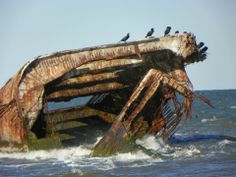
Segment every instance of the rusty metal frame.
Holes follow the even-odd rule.
[[[180,120],[180,116],[185,112],[188,118],[190,115],[192,98],[198,98],[209,104],[208,100],[193,93],[190,81],[184,70],[184,66],[196,62],[204,60],[207,55],[199,50],[196,44],[195,36],[189,32],[185,34],[177,34],[163,37],[125,43],[113,44],[75,50],[69,50],[41,56],[37,57],[25,64],[17,74],[10,79],[0,91],[0,150],[7,151],[25,151],[29,150],[29,137],[32,133],[32,128],[39,119],[40,116],[47,116],[48,112],[41,113],[48,101],[58,101],[65,100],[86,95],[93,95],[93,97],[106,93],[100,100],[99,104],[94,102],[96,109],[88,108],[84,116],[92,115],[99,117],[109,122],[114,122],[110,131],[115,132],[119,130],[121,124],[125,129],[127,134],[133,135],[137,133],[138,129],[143,126],[146,119],[144,115],[140,115],[147,103],[160,88],[163,92],[162,99],[168,100],[176,98],[172,96],[167,99],[167,95],[177,91],[183,95],[186,99],[182,106],[179,116],[175,119],[169,114],[163,117],[160,112],[163,108],[159,105],[151,105],[156,108],[157,113],[153,113],[154,118],[152,124],[149,128],[149,132],[156,133],[165,126],[169,119],[177,120],[174,125],[169,126],[174,130],[164,134],[168,137],[174,132]],[[102,105],[106,103],[105,99],[113,93],[118,97],[121,89],[126,91],[124,99],[118,99],[122,104],[118,105],[124,109],[116,108],[113,113],[100,110],[97,108],[108,109]],[[125,74],[134,72],[139,73],[131,78],[134,80],[126,79]],[[133,110],[133,101],[138,98],[140,102],[137,107]],[[130,128],[134,121],[140,127],[131,131]],[[126,115],[126,110],[130,110],[131,114]],[[114,114],[118,116],[114,120]],[[103,137],[109,136],[109,132]],[[178,65],[177,69],[174,65]]]

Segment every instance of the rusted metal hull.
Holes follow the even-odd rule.
[[[190,82],[184,70],[185,65],[204,59],[196,45],[195,37],[191,34],[183,34],[127,43],[100,46],[78,50],[70,50],[37,57],[33,60],[26,63],[18,73],[6,83],[6,84],[0,91],[0,151],[27,151],[33,149],[37,149],[62,147],[66,144],[73,145],[77,144],[84,139],[79,137],[89,138],[96,135],[90,132],[102,130],[100,133],[105,135],[102,141],[96,146],[94,155],[108,155],[114,152],[109,150],[110,153],[100,153],[102,148],[109,149],[113,147],[107,143],[111,138],[115,138],[116,146],[122,141],[127,142],[148,133],[156,134],[162,130],[165,137],[169,137],[176,129],[182,114],[189,111],[187,108],[191,107],[191,101],[189,95],[193,95],[193,93]],[[85,96],[91,96],[90,101],[83,105],[77,106],[70,109],[64,109],[48,111],[48,103],[53,102],[68,101],[74,98],[82,98]],[[178,117],[173,117],[170,112],[165,106],[171,99],[176,98],[172,95],[177,92],[189,99],[184,104],[187,109],[181,108],[175,109],[175,114],[178,110]],[[115,135],[119,132],[123,133],[119,133],[120,139]]]

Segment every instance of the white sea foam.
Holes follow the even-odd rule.
[[[186,135],[184,133],[176,132],[175,135],[179,136],[184,135]]]
[[[218,141],[218,145],[221,149],[224,148],[225,148],[225,146],[233,142],[229,140],[224,139],[226,140],[223,140],[219,142]]]
[[[102,138],[102,136],[100,136],[96,138],[96,142],[94,143],[94,147]]]
[[[157,137],[152,135],[149,135],[145,136],[141,139],[137,139],[136,142],[136,144],[140,145],[146,149],[151,150],[160,154],[169,152],[171,149],[169,145],[165,144],[162,138],[161,137]]]
[[[79,147],[63,149],[46,151],[44,150],[27,152],[17,153],[0,153],[0,158],[5,158],[18,159],[37,160],[56,159],[61,161],[65,161],[68,159],[75,158],[83,156],[87,156],[90,154],[91,150],[84,148],[81,146],[79,146]]]
[[[173,157],[176,158],[183,158],[195,156],[200,154],[202,152],[194,146],[192,145],[191,145],[185,148],[175,148],[175,152],[173,153]]]
[[[144,160],[151,159],[151,157],[146,154],[142,151],[140,149],[140,151],[125,153],[121,153],[114,156],[113,155],[113,159],[120,161],[131,161]]]
[[[201,151],[196,147],[192,145],[185,147],[172,147],[164,143],[162,139],[154,136],[152,136],[148,135],[150,136],[145,136],[144,138],[136,140],[136,143],[144,147],[149,150],[152,150],[152,152],[156,153],[163,157],[167,157],[177,159],[182,158],[186,158],[194,156],[201,154]],[[163,161],[162,158],[161,161]]]
[[[108,158],[91,158],[85,159],[82,161],[77,161],[76,163],[78,167],[95,167],[96,169],[103,170],[108,170],[113,169],[117,167],[115,164],[115,161],[110,157],[106,157]]]
[[[211,117],[213,118],[206,119],[202,119],[201,122],[203,123],[216,121],[217,120],[216,116]]]
[[[222,153],[220,154],[225,154],[227,152],[226,147],[226,145],[230,144],[233,142],[229,140],[224,139],[226,140],[219,141],[219,142],[208,147],[209,150],[210,148],[209,154],[207,155],[211,156],[215,156],[217,154]]]
[[[59,163],[63,163],[68,166],[72,168],[72,172],[81,172],[80,168],[87,167],[85,168],[91,167],[96,168],[100,170],[108,170],[116,168],[116,164],[115,163],[121,162],[125,163],[125,162],[129,163],[132,162],[134,166],[142,166],[148,163],[134,163],[139,161],[148,160],[152,158],[146,154],[140,150],[140,151],[124,153],[120,153],[116,155],[109,157],[90,157],[91,149],[80,146],[81,147],[76,147],[72,148],[62,149],[46,151],[42,150],[38,151],[34,151],[22,153],[0,153],[0,158],[7,158],[23,160],[32,160],[36,162],[35,164],[33,162],[32,165],[35,165],[40,163],[40,161],[45,164],[45,160],[50,162],[51,164],[55,163],[55,165]],[[18,166],[22,167],[29,164],[21,164]]]
[[[69,166],[73,168],[79,168],[86,167],[86,168],[90,167],[95,168],[101,170],[107,170],[114,169],[118,167],[125,166],[129,165],[129,167],[139,167],[149,165],[153,162],[148,162],[153,158],[150,156],[141,151],[135,151],[137,152],[119,153],[117,153],[119,154],[108,157],[87,157],[80,159],[73,159],[73,161],[72,162],[67,164],[67,166]],[[155,163],[157,161],[156,159]]]
[[[157,139],[155,136],[151,135],[146,135],[148,136],[145,136],[141,139],[137,139],[136,142],[136,144],[140,145],[146,148],[147,149],[153,150],[157,150],[163,148],[165,145],[162,139],[161,138]]]
[[[47,151],[42,150],[40,151],[33,151],[25,153],[10,153],[12,154],[4,153],[0,153],[0,158],[7,158],[25,160],[23,159],[36,161],[34,162],[36,163],[30,162],[32,165],[49,163],[52,165],[56,165],[63,164],[71,168],[72,172],[81,173],[81,169],[86,168],[90,168],[102,170],[108,170],[117,168],[129,165],[129,167],[140,167],[150,165],[154,163],[163,162],[165,158],[177,159],[194,156],[201,152],[195,146],[181,147],[171,147],[163,142],[161,138],[149,135],[137,140],[136,143],[141,146],[148,151],[143,150],[139,150],[135,152],[121,153],[114,155],[110,157],[91,157],[90,155],[92,146],[82,146],[64,149],[53,150]],[[22,167],[26,166],[30,163],[27,162],[20,165]],[[148,153],[151,152],[151,154]]]
[[[236,109],[236,106],[230,106],[231,109]]]

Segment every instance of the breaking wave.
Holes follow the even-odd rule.
[[[0,153],[0,158],[6,158],[17,159],[36,160],[56,159],[60,161],[67,161],[67,159],[75,158],[85,156],[89,156],[91,150],[88,149],[81,146],[77,147],[64,149],[52,150],[48,151],[44,150],[34,151],[28,152],[10,153]]]
[[[166,157],[173,159],[179,158],[178,159],[190,157],[197,155],[199,155],[201,152],[198,148],[193,145],[188,145],[184,147],[174,146],[173,147],[168,144],[164,143],[164,142],[161,138],[157,138],[154,136],[150,136],[145,137],[141,140],[137,140],[136,143],[144,147],[148,150],[151,150],[152,153],[156,155],[153,156],[156,157],[157,153],[162,159],[162,160],[166,159]]]
[[[104,158],[100,157],[90,157],[91,149],[93,145],[87,146],[82,146],[64,149],[45,151],[43,150],[24,153],[0,153],[0,159],[7,158],[9,159],[26,160],[26,163],[16,164],[20,167],[26,168],[30,166],[38,165],[40,163],[51,163],[51,165],[56,165],[60,164],[67,167],[72,169],[70,171],[78,173],[83,169],[89,168],[95,170],[100,170],[104,171],[128,166],[131,167],[135,167],[148,166],[157,163],[165,162],[166,160],[170,160],[190,158],[201,155],[202,153],[200,148],[194,145],[185,144],[184,146],[177,146],[172,143],[167,144],[160,138],[153,136],[149,135],[135,141],[138,146],[138,150],[134,152],[120,153],[119,154]],[[221,139],[216,146],[223,150],[225,146],[232,141],[225,139]],[[182,141],[186,141],[183,138]]]
[[[190,156],[197,152],[197,153],[201,152],[195,148],[197,147],[192,146],[180,147],[172,147],[164,142],[161,138],[157,138],[154,136],[149,135],[144,137],[141,139],[136,140],[136,144],[143,148],[133,152],[123,153],[119,153],[113,156],[105,158],[97,157],[90,157],[91,150],[90,146],[82,146],[63,149],[51,150],[47,151],[45,150],[33,151],[29,152],[9,153],[0,153],[0,158],[19,159],[30,160],[34,161],[45,160],[55,160],[62,161],[68,163],[88,159],[101,161],[107,159],[105,160],[121,161],[123,162],[138,161],[154,159],[160,162],[164,160],[161,157],[166,155],[175,157],[186,156]]]

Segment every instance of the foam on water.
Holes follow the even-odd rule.
[[[232,141],[228,140],[223,140],[219,142],[218,141],[218,146],[221,148],[225,148],[225,146],[232,143]]]
[[[172,154],[174,159],[179,158],[186,158],[198,155],[202,154],[200,153],[202,152],[193,145],[191,145],[185,148],[181,148],[179,147],[175,148],[175,150],[173,154]]]
[[[96,141],[93,146],[95,146],[102,138],[102,136],[100,136],[96,138]]]
[[[226,140],[222,140],[215,144],[208,146],[209,154],[207,155],[212,156],[216,156],[216,154],[225,154],[234,152],[234,149],[228,148],[227,145],[229,145],[233,143],[235,143],[235,142],[225,139]]]
[[[136,144],[140,145],[146,149],[148,150],[152,150],[152,152],[157,152],[155,153],[161,154],[169,152],[171,149],[169,145],[165,144],[162,138],[161,137],[157,137],[152,135],[147,135],[142,138],[143,139],[138,139],[136,140]]]
[[[204,147],[186,144],[184,146],[180,145],[169,145],[164,142],[161,138],[151,135],[147,135],[149,136],[145,136],[141,139],[136,140],[136,144],[144,148],[142,148],[134,152],[121,153],[108,157],[90,157],[91,149],[95,144],[64,149],[45,151],[43,150],[24,153],[0,153],[0,158],[16,159],[23,160],[30,160],[31,162],[26,162],[18,165],[18,166],[27,168],[30,165],[38,165],[41,163],[47,163],[49,162],[53,165],[64,165],[72,169],[73,172],[77,172],[79,173],[81,169],[86,169],[90,168],[94,170],[98,169],[104,171],[127,166],[127,163],[131,167],[141,167],[150,165],[161,162],[165,162],[166,160],[183,159],[190,158],[198,156],[206,155],[206,152],[202,153],[200,149],[204,149]],[[225,146],[232,142],[228,140],[223,140],[207,148],[212,150],[211,154],[221,153],[225,150]]]
[[[144,138],[136,140],[136,143],[144,147],[149,150],[152,150],[153,153],[156,153],[160,155],[160,157],[167,157],[176,159],[176,158],[180,159],[182,158],[191,157],[197,155],[198,155],[202,152],[193,145],[182,147],[180,147],[176,146],[172,147],[164,142],[162,139],[163,138],[152,136],[154,135],[148,135],[150,136],[145,136]]]
[[[236,109],[236,106],[230,106],[231,109]]]
[[[202,119],[201,122],[203,123],[216,121],[217,120],[216,116],[211,117],[213,118],[206,119]]]
[[[83,147],[84,146],[80,146],[78,147],[63,149],[46,151],[44,150],[27,152],[13,153],[0,153],[0,158],[20,159],[33,160],[37,160],[56,159],[62,161],[66,161],[67,159],[76,158],[83,156],[87,156],[90,154],[91,150],[88,149]]]
[[[111,158],[114,159],[118,161],[130,161],[145,160],[150,159],[152,158],[143,152],[144,151],[138,150],[140,151],[125,153],[121,153],[116,155]]]
[[[146,148],[146,149],[157,150],[162,148],[166,146],[165,145],[162,139],[161,138],[157,139],[155,136],[151,135],[147,135],[145,136],[141,139],[137,139],[136,142],[136,144],[140,145]]]
[[[139,166],[150,165],[150,163],[145,163],[142,161],[149,161],[152,157],[146,154],[140,150],[134,152],[122,153],[109,157],[90,157],[91,149],[94,145],[82,146],[70,148],[53,150],[47,151],[43,150],[27,152],[17,153],[0,153],[0,159],[6,158],[9,159],[26,160],[30,160],[29,163],[26,161],[27,164],[21,163],[23,164],[14,165],[14,167],[23,167],[28,164],[34,166],[40,165],[40,163],[44,164],[50,162],[51,165],[63,164],[72,169],[72,172],[80,172],[80,168],[92,168],[102,170],[108,170],[112,169],[117,168],[117,162],[119,167],[123,164],[137,167]],[[156,160],[161,162],[161,159]],[[10,165],[7,166],[10,167]]]
[[[69,166],[73,168],[91,168],[105,171],[121,167],[126,167],[127,165],[130,167],[137,167],[146,166],[151,164],[150,160],[152,160],[152,157],[139,150],[140,151],[124,153],[119,153],[116,155],[115,155],[108,157],[86,157],[78,159],[72,159],[72,161],[66,164]],[[155,162],[159,162],[162,160],[157,158]]]

